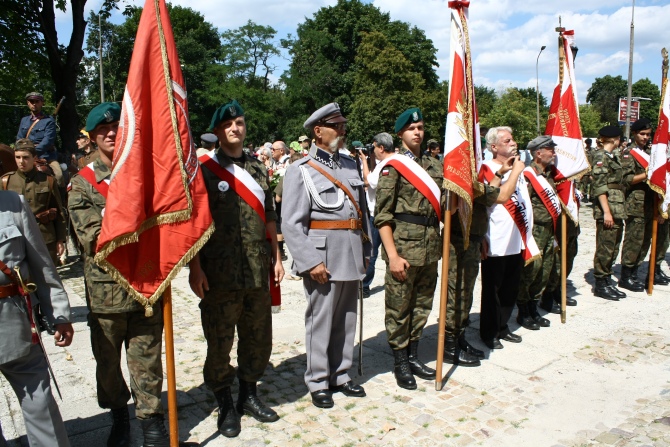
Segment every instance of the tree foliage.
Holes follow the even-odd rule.
[[[600,129],[606,125],[601,120],[598,112],[592,104],[583,104],[579,106],[580,122],[583,138],[591,137],[589,138],[596,138]]]
[[[614,77],[609,74],[601,78],[596,78],[587,93],[586,101],[591,104],[600,115],[600,120],[605,123],[614,124],[618,124],[618,111],[619,97],[627,97],[627,81],[623,79],[621,75]]]
[[[642,100],[640,102],[640,118],[645,118],[649,119],[654,127],[655,127],[658,121],[658,117],[661,100],[659,87],[647,78],[643,78],[632,84],[632,91],[633,97],[648,98],[652,101]]]
[[[496,100],[491,110],[487,115],[481,116],[481,125],[489,128],[501,126],[508,126],[512,128],[515,139],[521,148],[525,148],[528,142],[537,136],[536,123],[536,105],[535,94],[531,100],[528,93],[516,88],[507,88]],[[541,121],[541,130],[543,130],[546,122],[546,111],[545,115]]]

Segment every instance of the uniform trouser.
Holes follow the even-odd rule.
[[[27,355],[4,364],[0,365],[0,370],[12,387],[19,401],[23,413],[28,441],[31,447],[48,447],[52,446],[65,447],[70,446],[65,427],[58,407],[51,391],[47,364],[42,351],[39,345],[33,345]],[[6,445],[4,438],[0,429],[0,445]]]
[[[464,242],[462,238],[456,237],[452,233],[450,248],[448,290],[448,297],[445,330],[447,335],[457,339],[465,330],[464,324],[468,317],[473,303],[473,293],[481,259],[481,241],[470,240],[468,249],[464,249]]]
[[[379,248],[381,244],[381,237],[378,229],[374,225],[374,216],[370,216],[370,236],[372,243],[372,253],[366,272],[366,274],[363,280],[363,288],[369,288],[374,278],[375,272],[375,267],[376,261],[378,257]]]
[[[523,262],[522,254],[506,256],[490,257],[482,261],[481,267],[482,271],[481,307],[480,324],[480,335],[483,340],[490,340],[504,335],[509,332],[508,323],[514,308],[519,289],[519,284]]]
[[[613,227],[609,229],[605,229],[603,220],[596,220],[596,250],[594,256],[594,277],[598,279],[607,278],[612,275],[612,267],[618,255],[623,233],[623,220],[615,218]]]
[[[56,266],[60,265],[59,260],[57,254],[57,242],[51,242],[53,243],[46,244],[47,249],[50,256],[55,266]]]
[[[638,267],[642,263],[646,256],[651,243],[652,229],[653,218],[643,217],[628,217],[625,222],[625,229],[623,241],[621,248],[621,265],[625,267],[632,268]]]
[[[388,341],[393,350],[406,349],[410,341],[419,341],[431,310],[438,276],[437,261],[424,266],[410,266],[406,273],[405,281],[398,281],[391,274],[388,263],[385,276],[385,323]]]
[[[162,306],[156,303],[153,317],[146,317],[144,310],[129,312],[107,314],[90,312],[88,318],[91,334],[91,344],[96,363],[97,394],[99,407],[109,409],[117,409],[125,407],[131,396],[123,376],[121,366],[121,347],[125,346],[130,385],[136,408],[136,416],[140,419],[145,419],[155,414],[162,414],[161,394],[163,381],[161,357],[163,322]]]
[[[268,365],[272,349],[272,320],[270,291],[262,288],[229,290],[211,288],[200,303],[202,328],[207,342],[207,354],[203,370],[204,382],[213,392],[232,386],[236,374],[235,369],[230,363],[230,355],[233,345],[236,327],[238,335],[237,360],[238,365],[237,376],[242,381],[255,383],[261,379]]]
[[[656,254],[656,265],[660,266],[665,259],[665,256],[670,246],[670,220],[665,220],[663,224],[658,224],[657,231]]]
[[[574,260],[578,252],[578,237],[580,233],[580,227],[575,224],[570,217],[566,217],[566,223],[567,221],[566,232],[567,237],[566,246],[566,278],[570,275],[574,262]],[[554,255],[554,266],[552,270],[545,290],[548,292],[552,292],[559,288],[560,288],[561,268],[561,253],[560,250]],[[562,223],[562,218],[558,220],[557,231],[556,235],[559,242],[559,247],[562,246],[562,235],[561,231]]]
[[[533,225],[532,233],[541,254],[541,258],[535,260],[529,264],[524,266],[521,273],[517,303],[523,305],[531,301],[539,301],[548,283],[551,272],[554,267],[555,248],[554,243],[555,238],[554,233],[553,224],[537,224]]]
[[[330,385],[341,385],[351,380],[347,372],[352,367],[356,328],[358,291],[359,281],[330,281],[324,284],[320,284],[308,275],[303,278],[307,305],[305,316],[306,371],[304,376],[305,382],[310,392],[328,389]]]

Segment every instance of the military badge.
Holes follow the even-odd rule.
[[[234,106],[230,106],[228,109],[229,112],[232,117],[235,117],[237,114],[236,108]]]
[[[412,115],[413,122],[415,122],[419,121],[418,113],[415,111]]]
[[[228,182],[224,181],[220,181],[218,184],[218,188],[220,192],[227,192],[230,186]]]
[[[109,110],[104,113],[105,122],[109,123],[113,121],[114,119],[110,111]]]

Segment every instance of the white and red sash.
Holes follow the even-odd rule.
[[[650,155],[646,154],[644,151],[637,147],[636,147],[632,149],[631,148],[630,153],[641,166],[646,170],[649,165],[650,159]]]
[[[91,162],[79,171],[79,175],[90,183],[94,189],[95,189],[106,199],[108,194],[110,179],[104,179],[100,182],[97,181],[93,164],[96,162]]]
[[[200,156],[199,160],[202,165],[206,167],[220,179],[224,182],[256,212],[264,223],[266,223],[265,204],[265,192],[252,175],[242,168],[232,163],[225,167],[221,166],[214,152],[215,151],[211,151]],[[281,290],[279,284],[274,282],[274,271],[270,268],[269,275],[269,284],[271,296],[271,304],[274,312],[279,312],[281,304]],[[266,237],[269,242],[272,239],[266,229]]]
[[[428,199],[441,222],[442,218],[441,207],[440,205],[441,191],[438,184],[433,179],[420,165],[409,158],[409,157],[398,154],[394,154],[386,158],[379,163],[375,169],[376,177],[373,177],[374,185],[370,182],[370,175],[367,182],[375,189],[378,182],[379,174],[384,166],[388,164],[393,167],[424,196]]]
[[[503,205],[520,234],[523,245],[521,253],[525,263],[527,265],[542,255],[536,243],[532,234],[533,219],[532,208],[527,190],[518,186],[507,201]],[[485,182],[490,183],[496,173],[492,169],[487,163],[483,163],[478,176],[480,182],[487,181]],[[489,230],[496,230],[490,227]]]
[[[555,231],[557,227],[558,219],[560,216],[562,207],[558,196],[545,177],[537,175],[535,171],[532,167],[526,167],[523,172],[526,179],[529,181],[535,192],[540,198],[542,202],[549,212],[552,219],[554,230]]]

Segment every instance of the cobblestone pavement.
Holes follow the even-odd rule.
[[[442,391],[435,391],[434,382],[419,380],[419,390],[406,391],[396,386],[392,373],[392,356],[386,342],[383,320],[383,261],[379,260],[371,297],[365,300],[364,329],[364,375],[357,376],[355,362],[351,377],[366,388],[367,398],[357,399],[335,394],[335,407],[328,410],[313,407],[303,380],[305,364],[303,313],[305,307],[301,281],[283,281],[283,312],[274,315],[274,346],[270,365],[259,388],[262,398],[281,415],[278,423],[262,424],[247,416],[242,419],[242,433],[233,440],[217,435],[215,399],[202,383],[202,371],[206,348],[200,324],[198,300],[188,287],[186,268],[173,283],[175,350],[178,393],[180,438],[206,446],[303,446],[414,445],[557,446],[670,446],[670,334],[667,316],[670,312],[670,287],[657,286],[651,298],[645,293],[632,293],[621,302],[611,302],[591,296],[595,228],[588,207],[583,210],[579,252],[567,291],[579,301],[578,307],[568,308],[567,324],[561,324],[558,315],[549,315],[553,327],[534,332],[519,328],[513,320],[511,327],[525,339],[518,345],[506,343],[503,350],[491,352],[479,341],[479,285],[467,338],[488,355],[479,368],[443,366],[447,378]],[[105,445],[111,423],[108,414],[97,406],[93,359],[90,348],[80,262],[60,269],[73,307],[76,333],[74,344],[66,349],[47,346],[64,397],[59,404],[74,446],[88,447]],[[10,446],[27,445],[20,408],[8,383],[0,378],[0,421]],[[434,368],[436,359],[438,302],[437,298],[420,349],[421,358]],[[140,424],[132,420],[133,446],[141,446]]]

